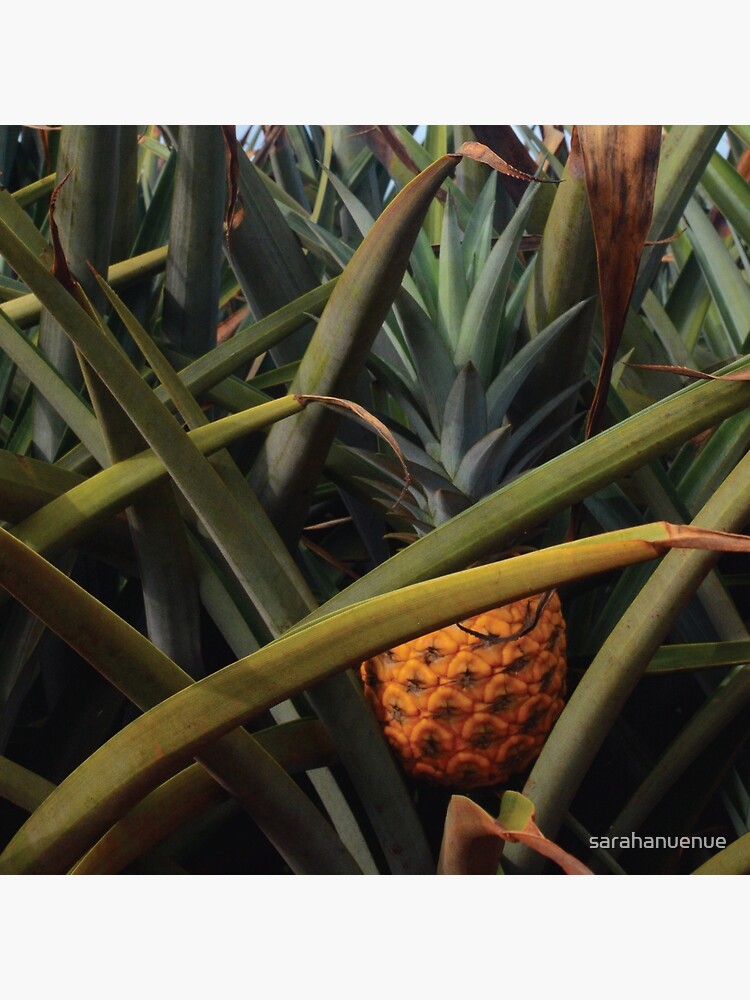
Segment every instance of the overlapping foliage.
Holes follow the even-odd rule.
[[[746,870],[749,799],[745,746],[750,678],[745,604],[747,495],[750,190],[744,176],[750,134],[745,126],[606,127],[406,126],[257,126],[238,139],[231,126],[70,126],[46,131],[4,125],[0,297],[0,565],[1,818],[3,872],[436,872],[440,848],[455,867],[471,848],[454,822],[444,827],[449,794],[404,780],[349,668],[386,645],[517,596],[559,585],[570,630],[572,696],[524,787],[542,833],[600,872]],[[733,845],[724,856],[589,852],[589,836],[647,829],[679,834],[719,829]],[[410,472],[407,480],[389,442],[309,396],[350,399],[387,424]],[[504,848],[504,871],[537,872],[545,856],[516,843]],[[495,815],[499,797],[492,791],[473,795]],[[511,548],[527,554],[467,570]],[[687,369],[733,377],[685,379]]]

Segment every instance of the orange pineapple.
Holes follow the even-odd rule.
[[[366,695],[408,774],[464,790],[508,781],[509,776],[525,770],[535,760],[563,707],[566,666],[565,625],[556,591],[544,603],[538,595],[497,608],[403,644],[367,660],[361,668]]]

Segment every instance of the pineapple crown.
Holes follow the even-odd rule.
[[[444,211],[439,254],[426,254],[418,239],[410,270],[373,349],[369,365],[376,408],[393,433],[409,465],[412,482],[404,496],[402,474],[390,456],[351,449],[362,462],[360,478],[381,505],[421,535],[449,519],[528,467],[568,426],[547,420],[565,399],[578,391],[579,385],[551,392],[532,412],[513,418],[514,403],[549,346],[586,304],[578,304],[530,339],[520,330],[523,305],[536,259],[519,253],[535,191],[530,187],[497,239],[493,239],[496,178],[493,174],[461,227],[454,199],[449,194]]]

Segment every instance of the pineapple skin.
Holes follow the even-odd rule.
[[[518,639],[497,641],[515,635],[533,621],[542,594],[516,601],[462,621],[461,625],[488,638],[482,639],[451,625],[390,649],[361,664],[365,694],[408,775],[461,790],[504,783],[513,775],[525,771],[538,756],[551,729],[563,709],[567,666],[565,625],[557,592],[553,592],[533,629]]]

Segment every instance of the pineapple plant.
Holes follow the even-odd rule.
[[[521,299],[534,264],[522,265],[519,249],[535,191],[531,188],[493,247],[491,243],[495,179],[493,175],[461,231],[451,200],[446,204],[435,285],[415,268],[414,297],[401,296],[372,358],[375,396],[383,402],[391,428],[408,461],[413,480],[403,491],[395,467],[383,456],[356,454],[370,469],[362,475],[393,516],[407,521],[410,531],[393,535],[407,543],[461,512],[527,466],[552,440],[542,429],[545,420],[567,394],[557,394],[516,427],[509,415],[511,405],[538,358],[575,313],[574,309],[518,350]],[[513,602],[413,639],[366,660],[360,669],[366,696],[406,772],[415,777],[461,789],[497,784],[530,767],[563,708],[566,667],[565,625],[558,594],[552,591]],[[421,347],[430,338],[430,371],[425,368]],[[451,288],[451,302],[443,287]]]
[[[284,868],[298,873],[435,873],[435,858],[385,742],[371,739],[376,723],[346,668],[381,649],[391,654],[383,684],[372,666],[365,683],[399,712],[406,768],[431,780],[466,787],[503,780],[531,763],[552,724],[555,729],[529,783],[541,830],[553,837],[585,773],[598,794],[594,755],[668,625],[645,629],[656,604],[670,614],[702,580],[706,566],[671,559],[628,611],[622,596],[594,586],[581,595],[618,627],[586,672],[560,721],[553,724],[564,694],[565,627],[554,586],[653,558],[672,544],[719,551],[717,533],[659,523],[623,529],[623,506],[598,495],[596,508],[613,530],[600,544],[554,546],[550,529],[531,556],[450,576],[489,551],[531,540],[527,532],[687,442],[678,469],[694,492],[716,495],[696,521],[721,530],[747,524],[747,460],[738,458],[737,416],[746,421],[747,386],[717,381],[655,402],[576,448],[535,469],[563,400],[535,398],[527,375],[543,360],[559,385],[573,381],[548,354],[576,343],[580,317],[553,343],[590,281],[575,280],[540,317],[529,309],[536,277],[556,269],[523,258],[522,230],[542,234],[567,278],[578,261],[527,203],[508,221],[487,190],[475,207],[455,183],[446,205],[431,206],[406,275],[395,249],[411,248],[424,193],[446,169],[442,158],[391,213],[375,220],[359,254],[328,228],[345,202],[347,228],[365,215],[327,172],[324,189],[311,155],[301,179],[316,196],[312,214],[261,181],[247,157],[238,157],[246,215],[231,234],[231,261],[211,253],[161,280],[155,275],[196,241],[191,226],[176,226],[165,247],[165,188],[200,137],[216,147],[212,126],[183,126],[170,151],[152,135],[120,135],[120,149],[144,162],[142,254],[122,248],[112,258],[112,287],[122,287],[148,338],[114,298],[107,298],[143,355],[123,356],[50,272],[45,223],[51,177],[0,198],[4,359],[2,584],[18,604],[5,600],[2,617],[5,749],[0,764],[0,797],[7,799],[0,873],[115,873],[137,862],[141,870],[194,870],[195,850],[209,828],[218,846],[240,820],[276,849]],[[332,479],[373,482],[405,539],[425,535],[340,590],[337,576],[302,572],[246,484],[254,447],[227,456],[212,450],[273,426],[323,462]],[[306,419],[296,392],[343,395],[384,323],[370,367],[374,395],[407,453],[414,478],[405,493],[384,456],[347,454]],[[261,311],[225,345],[189,344],[160,306],[163,285],[215,301],[217,287],[206,279],[209,257],[221,270],[221,302],[243,290]],[[685,176],[693,183],[718,136],[716,126],[670,132],[668,166],[694,164],[663,179],[665,201],[656,235],[669,236]],[[92,369],[79,395],[36,355],[42,305]],[[67,665],[35,683],[58,650],[38,643],[45,626],[96,670],[112,701],[86,693]],[[31,455],[33,397],[52,400],[66,423],[57,462]],[[100,146],[83,155],[98,126],[82,126],[76,169],[59,198],[80,179],[83,199],[110,176]],[[259,391],[286,383],[303,351],[344,369],[331,383],[314,379],[270,400]],[[279,448],[290,487],[264,499],[291,537],[281,503],[319,480],[312,462],[301,474],[296,450]],[[692,296],[697,270],[684,263],[686,240],[714,246],[710,220],[695,213],[672,261]],[[284,210],[307,252],[289,289],[294,260],[261,226],[281,236]],[[680,735],[671,763],[690,734],[731,736],[725,719],[698,712]],[[253,386],[232,377],[271,345],[287,347]],[[715,689],[723,704],[745,705],[747,672],[741,667]],[[85,538],[87,558],[101,559],[117,576],[65,575]],[[642,498],[629,481],[630,514],[665,517],[657,490]],[[194,200],[226,182],[220,156],[198,177]],[[111,514],[138,505],[137,553]],[[670,794],[650,778],[630,804],[639,811]],[[76,223],[83,259],[92,259],[85,232],[101,229],[101,208]],[[286,341],[330,300],[307,346]],[[681,649],[680,668],[705,669],[705,649]],[[694,456],[695,435],[716,426],[715,451]],[[714,787],[736,747],[722,749],[706,783]],[[205,614],[185,614],[186,595],[197,586]],[[572,220],[579,192],[572,176],[562,188]],[[262,872],[253,839],[245,842],[242,863]],[[143,444],[111,403],[116,399],[151,451],[126,457]],[[713,594],[711,614],[733,610],[732,595]],[[30,136],[25,126],[22,144],[11,131],[6,152],[25,154]],[[355,187],[365,159],[358,154],[342,181]],[[723,275],[732,282],[741,273],[725,246]],[[295,773],[319,777],[314,802]],[[720,314],[711,300],[706,326],[718,338]],[[566,616],[580,624],[579,599],[566,598]],[[59,213],[63,246],[73,260],[73,240]],[[519,332],[522,314],[536,334],[530,347]],[[397,684],[430,714],[419,718]],[[322,281],[339,272],[337,300]],[[204,314],[200,303],[185,301],[184,316]],[[148,336],[180,367],[178,379]],[[264,298],[278,270],[280,297]],[[171,487],[146,507],[147,489]],[[649,323],[664,317],[647,297]],[[635,827],[627,802],[618,824]],[[447,756],[448,739],[470,745]],[[515,857],[516,871],[533,872],[530,862]],[[366,542],[367,516],[354,523]],[[338,789],[342,765],[352,780]],[[287,717],[268,724],[277,705]],[[370,822],[359,830],[360,805]],[[325,480],[317,496],[335,493]],[[148,281],[126,285],[139,271]]]

